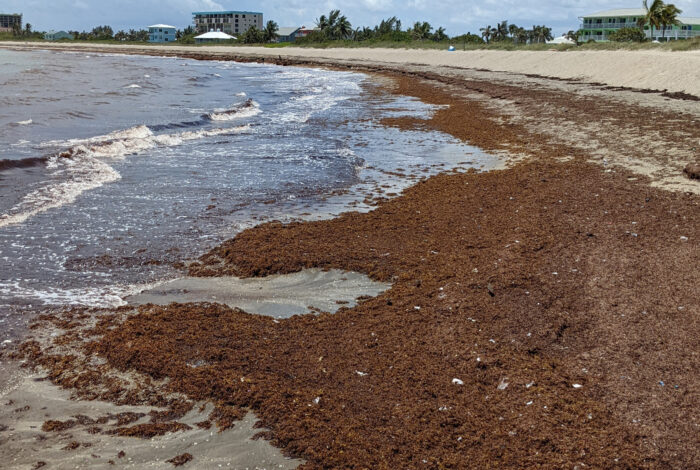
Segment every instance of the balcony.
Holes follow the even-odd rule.
[[[700,31],[673,29],[669,28],[665,30],[663,38],[668,39],[687,39],[696,37],[700,37]],[[608,41],[609,32],[605,32],[602,34],[582,34],[579,38],[579,40],[584,42],[589,40],[600,41]],[[653,39],[662,39],[662,31],[660,30],[654,29],[654,35]],[[645,35],[648,39],[652,39],[650,30],[645,30]]]
[[[636,22],[630,22],[617,22],[611,23],[607,22],[597,23],[586,23],[580,24],[580,29],[619,29],[625,27],[635,27],[637,26]]]

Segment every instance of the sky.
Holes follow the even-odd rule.
[[[336,8],[346,15],[354,27],[374,26],[384,18],[395,16],[402,20],[404,28],[418,21],[427,21],[435,27],[442,26],[453,36],[469,32],[478,33],[479,28],[504,20],[529,28],[534,24],[552,26],[555,36],[578,28],[580,15],[615,8],[641,8],[641,0],[357,0],[351,2],[331,0],[126,0],[2,0],[0,7],[1,13],[23,13],[25,22],[31,23],[35,30],[89,30],[98,25],[110,25],[115,30],[141,29],[151,24],[164,23],[183,28],[191,24],[191,11],[239,10],[264,12],[264,21],[273,20],[280,26],[311,26],[318,17]],[[676,0],[672,2],[684,12],[681,16],[700,17],[700,0]]]

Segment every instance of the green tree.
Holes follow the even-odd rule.
[[[414,39],[421,40],[430,39],[432,35],[431,36],[432,26],[427,22],[416,22],[412,29],[412,34]]]
[[[565,37],[570,40],[578,44],[579,40],[580,30],[574,31],[575,30],[571,30],[566,33]]]
[[[670,26],[675,25],[679,25],[678,15],[683,12],[673,4],[665,4],[661,11],[659,21],[662,28],[662,38],[665,38],[665,30]]]
[[[643,5],[646,15],[638,20],[638,24],[642,29],[648,24],[650,28],[650,36],[653,41],[653,35],[654,27],[660,28],[661,24],[662,11],[665,6],[663,0],[653,0],[651,5],[648,5],[648,0],[643,0]]]
[[[633,27],[625,27],[616,30],[609,34],[608,39],[615,42],[643,42],[645,39],[645,34],[641,29]]]
[[[508,35],[508,23],[505,19],[503,22],[497,23],[497,25],[495,29],[494,40],[495,40],[501,41],[507,39]]]
[[[113,29],[107,25],[102,26],[98,26],[93,29],[91,33],[93,39],[103,40],[112,39],[114,34]]]
[[[480,28],[481,36],[485,41],[488,45],[492,36],[492,27],[489,25],[484,28]]]
[[[25,35],[30,36],[32,33],[32,26],[30,23],[26,23],[25,28],[25,32],[24,30]]]
[[[445,28],[441,27],[439,27],[435,32],[433,35],[433,40],[437,42],[443,41],[449,38],[446,34],[445,32]]]
[[[352,26],[346,16],[340,14],[340,10],[332,10],[327,17],[323,14],[316,22],[317,26],[320,30],[321,34],[325,39],[332,40],[347,39],[353,35],[353,31]]]
[[[243,42],[247,44],[251,44],[262,43],[264,40],[264,31],[259,30],[256,26],[252,26],[245,33],[243,38]]]
[[[271,42],[277,39],[278,36],[277,33],[279,29],[278,24],[274,21],[271,20],[266,23],[266,25],[263,31],[263,38],[265,42]]]

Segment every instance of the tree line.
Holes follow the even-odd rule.
[[[320,16],[316,21],[316,29],[306,37],[295,39],[299,43],[319,43],[339,40],[362,42],[389,41],[399,42],[422,41],[465,43],[499,43],[532,44],[544,43],[553,39],[552,28],[542,25],[533,25],[530,29],[511,24],[506,20],[496,23],[495,27],[488,25],[479,29],[479,34],[468,33],[452,37],[448,36],[444,27],[435,28],[428,22],[417,22],[404,29],[401,20],[394,16],[383,20],[374,27],[353,28],[351,22],[338,9],[334,9],[327,15]],[[636,28],[622,28],[610,34],[609,39],[616,41],[646,41],[644,29],[648,27],[653,38],[654,28],[661,30],[663,38],[669,26],[680,24],[677,16],[683,12],[672,4],[667,4],[662,0],[655,0],[649,5],[647,0],[643,0],[645,16],[640,18]],[[114,32],[110,25],[96,26],[90,31],[68,31],[77,40],[109,40],[139,42],[147,42],[150,34],[145,29]],[[263,29],[252,26],[237,41],[250,44],[275,42],[278,38],[279,27],[275,21],[268,21]],[[13,26],[13,35],[20,37],[42,37],[44,33],[32,31],[32,25],[27,23],[24,29],[19,25]],[[183,30],[177,30],[176,39],[183,43],[194,43],[196,32],[193,27],[189,26]],[[570,39],[578,43],[581,32],[572,30],[565,35]]]

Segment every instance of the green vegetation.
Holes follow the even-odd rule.
[[[610,35],[611,42],[592,42],[579,44],[580,31],[569,31],[565,36],[577,44],[546,44],[552,37],[552,29],[544,25],[534,25],[528,29],[504,21],[480,28],[479,35],[470,32],[449,38],[443,27],[434,28],[429,22],[417,22],[404,30],[401,20],[395,16],[382,20],[377,26],[353,29],[349,19],[336,9],[316,20],[317,29],[305,37],[296,39],[295,43],[276,43],[278,27],[275,21],[268,21],[262,30],[252,27],[236,40],[205,44],[209,47],[216,45],[254,45],[274,48],[295,47],[326,48],[359,48],[447,49],[450,45],[461,50],[584,50],[651,49],[681,51],[700,49],[700,38],[656,43],[652,43],[645,39],[643,28],[665,28],[679,23],[677,18],[681,11],[672,4],[666,4],[661,0],[654,0],[648,6],[648,0],[644,0],[645,16],[640,20],[639,28],[623,28]],[[130,43],[143,44],[148,42],[148,32],[144,30],[119,31],[115,34],[110,26],[95,27],[91,32],[70,31],[77,41],[116,44]],[[28,23],[24,29],[17,27],[13,33],[0,33],[0,40],[43,40],[43,32],[33,32]],[[164,46],[195,43],[196,32],[191,26],[176,32],[177,42],[158,44]]]
[[[610,33],[608,37],[610,41],[619,42],[635,42],[639,43],[644,42],[646,38],[643,31],[639,28],[631,27],[624,27]]]
[[[638,25],[641,29],[648,25],[649,25],[653,37],[654,28],[661,29],[663,39],[667,27],[680,24],[677,16],[683,12],[673,4],[666,4],[661,0],[653,0],[651,5],[648,5],[648,0],[643,0],[643,6],[646,12],[645,16],[638,21]]]

